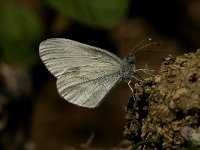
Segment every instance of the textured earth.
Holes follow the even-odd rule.
[[[125,137],[132,142],[136,149],[174,149],[191,148],[198,149],[200,144],[200,82],[200,49],[196,53],[192,53],[184,54],[175,58],[170,56],[164,59],[160,70],[157,75],[142,82],[138,82],[135,86],[135,93],[134,98],[131,99],[128,105],[126,118],[127,122],[124,132]]]

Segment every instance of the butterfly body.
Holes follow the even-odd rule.
[[[135,59],[134,55],[131,54],[123,60],[122,65],[122,74],[123,72],[122,77],[122,79],[126,82],[128,83],[132,78],[134,74],[135,70]]]
[[[67,39],[59,38],[51,38],[53,39],[48,39],[42,42],[39,47],[39,51],[40,57],[49,71],[57,78],[57,83],[56,83],[59,94],[66,100],[71,103],[84,107],[92,108],[96,107],[101,103],[103,99],[112,88],[118,83],[122,80],[129,82],[134,74],[135,66],[135,59],[133,54],[130,54],[126,59],[122,60],[115,55],[105,50],[71,40]]]

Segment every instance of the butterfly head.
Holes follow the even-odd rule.
[[[136,63],[135,56],[134,54],[140,50],[151,45],[159,45],[158,43],[154,42],[153,42],[151,38],[147,38],[145,39],[141,42],[136,45],[129,54],[128,57],[127,57],[123,60],[122,67],[122,75],[123,81],[124,79],[127,83],[131,81],[132,77],[133,78],[136,71],[135,64]]]
[[[135,57],[133,53],[129,53],[128,57],[126,59],[127,63],[134,65],[135,63]]]

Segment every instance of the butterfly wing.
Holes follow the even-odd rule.
[[[101,101],[106,95],[111,88],[119,81],[121,80],[121,65],[122,61],[115,55],[105,50],[84,44],[66,39],[56,38],[54,39],[49,39],[41,43],[39,48],[40,52],[40,56],[47,68],[57,79],[57,87],[60,94],[63,98],[72,103],[80,106],[87,107],[95,107],[99,105]]]
[[[120,76],[119,72],[117,72],[110,74],[106,74],[97,76],[93,76],[93,74],[91,71],[89,76],[85,76],[88,72],[82,72],[80,73],[75,75],[67,74],[63,74],[57,81],[57,88],[61,96],[68,101],[74,104],[85,107],[92,108],[96,107],[97,106],[101,103],[103,98],[105,97],[112,87],[116,85],[119,80],[120,82]]]
[[[117,65],[119,68],[119,64],[121,64],[121,59],[119,58],[115,55],[105,50],[95,47],[84,44],[74,41],[68,39],[58,38],[52,38],[42,42],[40,45],[39,49],[40,57],[43,61],[49,71],[56,77],[58,77],[64,73],[69,69],[70,69],[83,66],[88,66],[101,67],[107,67],[104,69],[112,69],[112,67],[116,68]]]

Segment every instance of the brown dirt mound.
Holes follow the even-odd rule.
[[[134,99],[131,99],[128,105],[126,118],[127,122],[124,132],[125,137],[132,141],[136,148],[137,149],[181,149],[188,146],[192,146],[197,148],[200,144],[200,133],[199,129],[200,125],[200,48],[196,53],[192,53],[184,54],[175,58],[171,56],[168,57],[163,61],[161,69],[157,75],[144,81],[135,84],[135,92]]]

